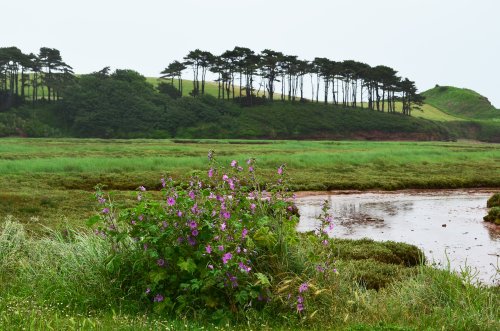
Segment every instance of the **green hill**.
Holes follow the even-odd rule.
[[[489,119],[493,119],[496,121],[500,121],[500,110],[494,108],[487,98],[474,91],[467,89],[448,86],[437,86],[421,94],[425,96],[425,102],[430,105],[450,115],[462,118],[482,120]]]

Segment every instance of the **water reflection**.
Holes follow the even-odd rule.
[[[332,236],[357,239],[366,237],[378,240],[390,240],[410,243],[421,247],[425,252],[427,257],[438,265],[446,266],[449,258],[451,268],[458,271],[466,264],[478,270],[481,281],[500,285],[500,276],[497,271],[500,264],[500,232],[493,226],[489,226],[481,219],[486,213],[486,201],[492,193],[486,192],[462,191],[435,191],[431,192],[409,192],[318,195],[299,198],[297,202],[301,215],[301,221],[298,227],[299,232],[314,230],[318,224],[315,217],[320,214],[322,203],[326,198],[331,204],[336,226]]]

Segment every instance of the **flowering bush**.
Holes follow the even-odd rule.
[[[245,165],[233,160],[228,167],[219,166],[212,151],[208,155],[210,166],[204,179],[194,177],[187,183],[178,183],[169,178],[162,178],[162,199],[152,199],[148,189],[142,186],[138,188],[136,206],[119,212],[101,188],[97,188],[96,197],[100,206],[100,214],[88,220],[91,225],[97,224],[96,233],[112,241],[114,247],[110,265],[119,264],[125,259],[131,261],[129,270],[119,269],[121,273],[126,273],[126,285],[139,290],[144,300],[153,303],[155,311],[169,311],[184,312],[190,309],[203,309],[220,312],[235,311],[249,307],[262,306],[270,300],[271,288],[274,277],[288,257],[289,247],[295,245],[298,237],[295,230],[298,219],[292,197],[292,193],[287,190],[285,165],[279,166],[266,191],[260,189],[256,173],[256,163],[254,159],[247,160]],[[297,309],[303,309],[302,301]]]

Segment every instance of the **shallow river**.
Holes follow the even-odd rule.
[[[301,215],[298,231],[313,231],[317,225],[316,217],[320,214],[322,203],[327,199],[330,203],[335,222],[335,227],[331,235],[337,237],[357,239],[365,237],[382,241],[389,240],[410,243],[422,248],[429,262],[443,268],[448,266],[448,260],[451,268],[458,272],[466,266],[477,272],[477,279],[485,283],[500,285],[500,231],[484,222],[481,218],[487,213],[486,202],[492,193],[477,191],[440,190],[419,192],[413,191],[362,193],[340,193],[307,195],[297,198],[296,202]]]

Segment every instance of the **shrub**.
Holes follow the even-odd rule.
[[[500,207],[500,193],[496,193],[490,197],[487,202],[487,207],[489,208],[496,207]]]
[[[500,207],[494,207],[489,210],[488,215],[487,214],[484,218],[483,217],[484,221],[490,222],[495,224],[500,225]]]
[[[292,276],[302,272],[306,268],[298,257],[298,236],[295,230],[298,219],[286,184],[285,167],[280,165],[267,191],[260,190],[255,171],[255,161],[251,158],[244,167],[233,160],[229,169],[219,166],[213,158],[213,152],[209,152],[210,167],[205,181],[195,176],[187,183],[176,183],[172,180],[162,178],[162,199],[158,201],[151,199],[145,187],[138,187],[136,206],[122,211],[116,210],[113,204],[99,187],[95,195],[101,206],[100,214],[90,219],[89,224],[99,223],[96,233],[112,241],[113,250],[108,267],[121,277],[121,281],[131,295],[141,296],[143,300],[154,304],[155,311],[185,314],[191,312],[212,312],[213,318],[219,318],[230,312],[237,312],[250,307],[262,307],[271,300],[273,286],[281,284],[285,275],[291,275],[289,283],[299,278]],[[293,307],[300,313],[304,308],[305,293],[310,285],[306,282],[298,282],[292,291],[296,300]],[[327,234],[332,221],[326,205],[316,240],[327,245]]]

